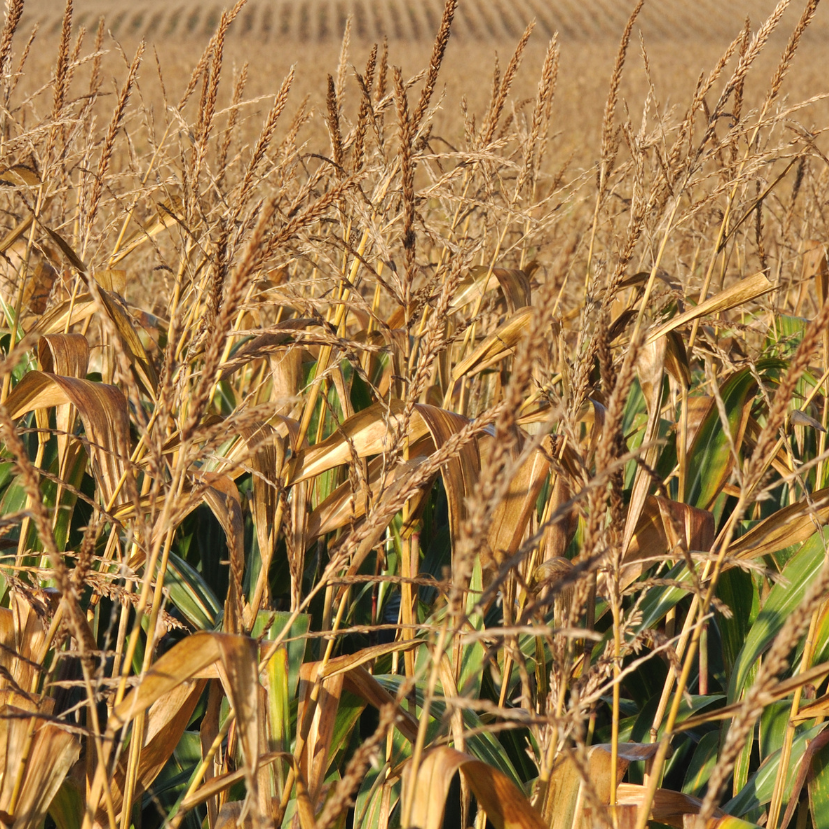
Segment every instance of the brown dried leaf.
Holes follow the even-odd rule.
[[[708,511],[695,508],[683,503],[674,501],[658,496],[648,496],[637,527],[624,558],[625,563],[665,556],[669,553],[676,555],[681,540],[689,550],[708,551],[713,543],[715,526],[713,514]]]
[[[17,239],[6,249],[0,243],[0,250],[6,253],[0,259],[0,297],[11,307],[15,306],[20,285],[20,276],[25,272],[26,280],[21,301],[22,318],[21,323],[24,330],[29,330],[33,325],[35,320],[45,309],[52,289],[59,276],[58,272],[39,249],[29,249],[26,239]],[[28,253],[28,266],[25,265]]]
[[[282,476],[285,457],[284,441],[271,425],[263,423],[244,425],[241,430],[241,434],[251,455],[253,494],[253,515],[262,565],[267,571],[273,555],[279,530],[275,523],[278,503],[280,480]]]
[[[97,271],[94,276],[96,281],[101,288],[108,292],[123,295],[126,289],[126,270],[120,269],[104,269],[106,270]]]
[[[388,405],[376,403],[361,411],[341,424],[337,431],[321,443],[297,453],[290,484],[315,477],[331,468],[350,462],[352,458],[352,448],[357,457],[379,454],[392,448],[390,431],[393,423],[399,423],[404,407],[402,401],[395,399]],[[409,439],[412,444],[427,433],[427,426],[419,414],[414,413],[409,425]]]
[[[569,753],[562,756],[555,765],[547,788],[544,804],[544,816],[550,829],[590,829],[597,821],[596,816],[592,814],[593,798],[588,797],[586,786],[592,786],[594,798],[601,804],[609,806],[610,794],[611,745],[607,744],[598,744],[587,748],[587,781],[582,775],[577,764]],[[657,744],[619,743],[618,748],[617,783],[621,781],[631,761],[647,760],[657,751]]]
[[[132,319],[120,300],[116,295],[101,289],[99,293],[106,312],[114,324],[138,380],[151,399],[155,401],[155,395],[158,384],[158,377],[154,367],[135,329]]]
[[[575,509],[571,509],[564,517],[545,528],[541,546],[542,551],[541,562],[559,558],[564,556],[578,528],[578,514]],[[552,516],[566,503],[571,499],[572,495],[569,485],[563,474],[558,473],[555,478],[547,508],[547,515]]]
[[[46,334],[59,333],[67,330],[74,325],[87,319],[95,313],[98,307],[89,293],[82,293],[73,299],[65,299],[51,308],[41,317],[33,328],[32,333]]]
[[[136,780],[136,796],[146,791],[171,757],[188,724],[205,686],[205,680],[189,680],[182,683],[153,703],[147,714]],[[127,768],[127,757],[123,756],[110,783],[116,814],[121,810]],[[106,812],[100,809],[97,818],[102,825],[106,825]]]
[[[549,456],[547,450],[540,447],[533,451],[519,468],[511,481],[505,497],[499,503],[494,512],[488,535],[489,546],[499,564],[516,553],[525,533],[531,516],[535,510],[538,497],[550,468]]]
[[[172,196],[169,200],[157,204],[157,216],[145,224],[143,228],[132,235],[122,250],[110,260],[110,267],[122,261],[136,249],[166,228],[182,222],[177,216],[183,211],[183,201],[176,196]]]
[[[416,779],[412,780],[408,765],[404,773],[404,804],[411,798],[413,802],[411,825],[423,829],[442,829],[445,804],[451,782],[455,773],[460,771],[492,824],[498,829],[546,829],[544,822],[515,784],[500,771],[468,755],[447,747],[440,747],[426,755],[418,770]]]
[[[728,310],[753,300],[775,289],[774,285],[769,281],[763,273],[758,273],[742,280],[730,287],[658,327],[649,334],[646,344],[651,344],[671,331],[697,319]]]
[[[699,813],[702,801],[694,797],[683,793],[660,788],[656,790],[650,809],[650,819],[679,829],[683,829],[685,815],[695,815]],[[624,807],[639,807],[645,800],[647,796],[647,787],[639,785],[622,783],[617,790],[617,805]],[[724,814],[717,808],[715,815],[720,817]]]
[[[817,240],[809,240],[804,243],[804,248],[802,274],[802,279],[805,283],[814,278],[819,308],[823,307],[829,295],[829,264],[827,260],[825,244]]]
[[[480,472],[480,458],[477,440],[472,440],[461,447],[458,453],[441,467],[441,474],[448,501],[450,535],[453,545],[460,536],[462,524],[466,517],[466,501],[476,487]],[[452,437],[469,423],[465,417],[431,405],[419,404],[414,407],[428,429],[437,451]]]
[[[644,453],[645,466],[654,468],[659,449],[655,444],[659,425],[659,417],[664,389],[662,381],[667,347],[667,339],[660,339],[644,346],[640,352],[637,365],[641,385],[645,399],[648,412],[648,417],[642,441],[648,447]],[[651,478],[642,465],[638,465],[636,471],[625,523],[622,547],[624,553],[629,547],[643,511],[651,486]]]
[[[456,365],[452,372],[452,383],[456,382],[463,376],[476,373],[511,355],[514,347],[525,333],[533,312],[532,307],[525,307],[520,309],[505,322],[494,332],[483,340],[466,358]]]
[[[459,284],[449,308],[454,311],[482,298],[486,293],[496,287],[500,287],[505,297],[510,314],[514,314],[516,309],[531,305],[530,277],[535,268],[528,266],[525,270],[497,268],[490,269],[486,266],[475,266],[470,269],[470,275]]]
[[[729,555],[741,558],[758,558],[805,541],[829,520],[829,488],[812,493],[808,502],[801,502],[784,507],[759,523],[730,545]]]
[[[125,503],[128,497],[120,482],[128,467],[130,451],[129,438],[129,418],[126,400],[120,389],[115,386],[33,370],[27,373],[7,398],[6,406],[12,419],[16,419],[33,410],[71,404],[77,408],[82,420],[88,443],[86,448],[105,503]]]
[[[317,807],[329,761],[329,752],[333,738],[338,708],[344,681],[344,673],[338,673],[324,679],[321,673],[322,663],[303,663],[300,669],[297,746],[301,751],[297,759],[300,774],[306,783],[311,803]],[[313,701],[313,692],[318,682],[320,686],[315,705]]]
[[[383,457],[373,459],[368,465],[367,488],[354,494],[352,482],[346,481],[338,487],[322,502],[314,510],[309,517],[307,531],[309,538],[315,538],[345,526],[362,518],[366,513],[369,506],[380,494],[383,486],[388,487],[410,475],[434,449],[434,443],[429,435],[409,447],[409,461],[398,465],[389,471]],[[383,474],[384,468],[386,473],[385,480]]]
[[[38,363],[41,371],[70,377],[85,378],[88,368],[90,349],[86,338],[79,334],[52,334],[40,338],[38,345]],[[67,466],[71,459],[67,454],[67,448],[75,426],[76,414],[71,404],[56,406],[56,422],[58,453],[60,461],[60,472],[62,479],[66,480]]]
[[[44,225],[43,228],[58,247],[63,255],[78,272],[85,275],[87,272],[87,266],[69,244],[59,233]]]
[[[13,824],[14,829],[32,829],[43,825],[48,808],[80,754],[80,743],[74,735],[51,723],[36,726],[35,733],[15,811],[16,818]],[[0,761],[6,772],[3,787],[4,796],[0,804],[0,810],[7,811],[10,802],[5,795],[7,785],[13,786],[18,767],[10,764],[8,755]],[[30,721],[23,719],[24,732]]]

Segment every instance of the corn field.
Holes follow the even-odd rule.
[[[829,258],[827,95],[800,82],[829,19],[817,0],[719,4],[447,0],[200,4],[6,1],[0,49],[0,824],[18,829],[261,829],[593,829],[829,829]],[[681,31],[718,52],[688,90],[665,86],[652,65],[648,39]],[[303,95],[297,66],[263,77],[263,43],[325,45],[325,84]],[[576,98],[562,80],[568,44],[593,41],[609,55],[602,99]],[[489,52],[451,79],[471,93],[455,100],[444,79],[455,40]],[[431,43],[415,71],[405,41]],[[595,132],[573,116],[593,107]],[[189,69],[164,73],[168,55]]]
[[[238,37],[287,45],[294,41],[339,44],[348,18],[352,16],[352,41],[369,44],[387,37],[391,40],[431,43],[440,24],[444,5],[438,0],[249,0],[234,24],[234,34]],[[515,43],[531,20],[536,22],[536,38],[550,38],[557,32],[563,39],[587,42],[597,37],[617,40],[631,12],[626,3],[615,0],[552,0],[469,0],[459,6],[453,25],[452,39],[469,42]],[[75,24],[93,29],[101,15],[106,15],[107,27],[116,37],[142,36],[151,41],[210,38],[217,26],[223,10],[222,3],[190,0],[143,0],[137,4],[120,0],[86,0],[75,5]],[[772,13],[774,0],[734,0],[728,3],[704,0],[689,3],[682,0],[665,0],[642,9],[639,24],[657,37],[679,38],[720,38],[729,41],[748,15],[758,21]],[[27,0],[21,26],[39,22],[45,33],[57,34],[62,28],[63,5],[53,0]],[[811,31],[825,33],[828,25],[818,17]]]

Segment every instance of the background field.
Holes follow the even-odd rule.
[[[348,16],[354,16],[354,39],[367,43],[387,37],[393,41],[431,43],[440,21],[443,5],[435,0],[250,0],[240,17],[234,37],[271,45],[299,55],[298,46],[310,43],[330,43],[339,39]],[[629,3],[612,0],[470,0],[460,5],[452,35],[458,42],[469,41],[480,47],[483,43],[505,43],[518,37],[532,18],[538,21],[539,35],[549,37],[557,31],[564,42],[590,42],[598,38],[617,40],[630,12]],[[173,0],[81,0],[75,4],[77,24],[93,27],[102,13],[107,16],[113,34],[121,39],[141,35],[152,41],[203,39],[214,31],[224,6],[220,3]],[[644,8],[638,25],[650,39],[665,38],[679,44],[697,40],[707,41],[732,36],[747,15],[757,22],[766,17],[776,4],[770,0],[693,0],[662,0]],[[22,26],[38,19],[51,34],[59,32],[63,4],[54,0],[28,0]],[[807,38],[819,39],[829,28],[820,14]],[[798,13],[793,7],[788,15],[793,21]]]
[[[535,19],[536,26],[513,90],[513,102],[532,97],[547,41],[556,33],[562,46],[556,106],[556,128],[561,134],[553,160],[576,150],[585,164],[592,164],[616,46],[632,4],[618,0],[515,0],[468,0],[459,6],[440,81],[447,98],[436,122],[440,132],[453,142],[460,137],[459,107],[462,96],[468,99],[471,111],[480,113],[488,102],[495,53],[505,64],[526,26]],[[351,63],[361,65],[371,44],[389,39],[390,61],[412,74],[426,64],[442,9],[441,0],[335,0],[249,0],[228,37],[228,59],[236,65],[251,63],[249,96],[268,95],[293,64],[297,65],[294,96],[310,95],[317,106],[324,104],[326,75],[336,70],[337,52],[349,14],[353,17]],[[645,5],[637,25],[621,93],[637,108],[648,91],[637,38],[643,37],[664,107],[686,100],[703,71],[709,71],[748,17],[756,27],[776,5],[770,0],[735,0],[731,2],[669,0]],[[172,89],[187,77],[221,15],[222,4],[155,0],[81,0],[75,3],[75,22],[94,31],[102,14],[111,33],[128,53],[142,37],[156,49],[158,62]],[[796,63],[787,82],[786,93],[800,100],[823,92],[825,44],[829,35],[829,13],[821,9],[804,37]],[[38,23],[45,37],[33,60],[51,59],[50,46],[58,35],[62,13],[60,0],[27,0],[21,30]],[[747,91],[748,101],[765,92],[765,76],[770,75],[800,10],[793,3],[760,58]],[[149,99],[158,104],[157,79],[144,72],[142,87]],[[106,66],[115,74],[124,62],[111,56]],[[43,78],[41,72],[29,72],[28,82]],[[255,124],[261,111],[247,109]],[[229,83],[222,92],[229,97]]]

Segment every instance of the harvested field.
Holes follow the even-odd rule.
[[[250,0],[238,20],[234,36],[289,48],[308,43],[331,44],[340,40],[347,18],[352,15],[354,42],[371,43],[386,37],[393,41],[426,43],[430,47],[444,6],[437,0]],[[616,42],[630,11],[626,3],[615,0],[510,0],[471,0],[460,7],[453,28],[453,38],[460,42],[505,44],[517,39],[531,20],[536,19],[540,38],[548,38],[558,31],[562,41],[593,42],[598,39]],[[180,42],[190,38],[200,41],[213,34],[224,6],[213,1],[175,0],[86,0],[77,4],[76,23],[92,29],[103,14],[114,36],[124,39],[139,36],[160,44],[170,37]],[[666,0],[644,8],[637,25],[652,39],[665,38],[675,42],[729,40],[747,17],[757,22],[765,19],[775,6],[774,0],[734,0],[730,2]],[[61,30],[62,4],[47,0],[28,0],[22,26],[40,21],[45,33],[54,35]],[[829,30],[826,20],[815,20],[807,39],[819,39]],[[794,7],[787,16],[787,22],[795,20],[798,12]]]

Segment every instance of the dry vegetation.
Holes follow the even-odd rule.
[[[816,1],[665,4],[498,2],[325,2],[208,4],[8,3],[0,41],[0,547],[0,824],[28,829],[203,827],[587,829],[591,827],[829,827],[829,572],[824,525],[829,519],[829,290],[826,125],[819,51],[826,18]]]

